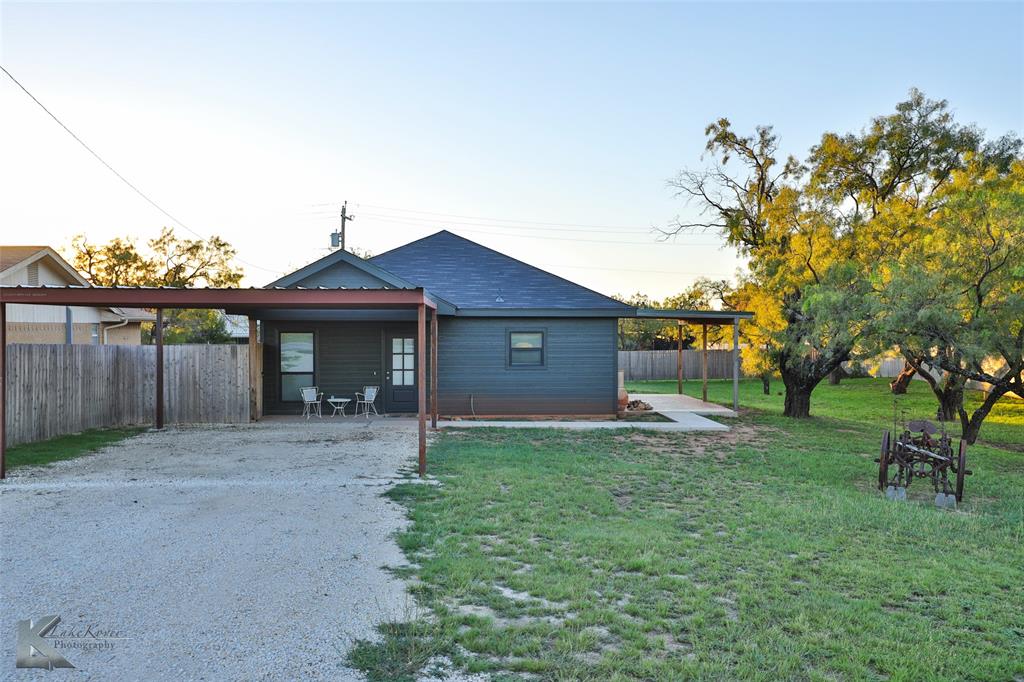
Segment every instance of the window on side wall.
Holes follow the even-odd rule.
[[[280,398],[282,402],[301,402],[300,388],[314,386],[314,336],[312,332],[280,332],[280,385],[281,389]]]
[[[509,331],[507,355],[509,367],[519,368],[524,367],[543,367],[545,363],[545,332],[541,330],[525,330],[521,331]]]

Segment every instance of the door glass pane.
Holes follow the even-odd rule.
[[[403,361],[404,355],[400,354],[394,354],[392,361],[392,369],[399,370],[403,369]]]
[[[281,349],[280,366],[281,372],[312,372],[314,367],[313,352],[314,345],[312,333],[281,333],[280,338]]]
[[[415,384],[414,372],[406,370],[404,373],[405,375],[405,385],[410,386],[416,385]]]
[[[414,342],[414,338],[404,338],[404,352],[410,354],[415,352]]]
[[[415,369],[414,358],[416,356],[407,353],[404,357],[404,369],[408,370]]]
[[[400,338],[394,338],[392,342],[392,353],[401,353],[403,349],[403,340]]]
[[[401,371],[394,371],[392,374],[392,384],[395,386],[404,386],[404,373]]]
[[[281,400],[287,402],[300,402],[302,398],[299,388],[313,386],[313,374],[286,374],[281,376]]]

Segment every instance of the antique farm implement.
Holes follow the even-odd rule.
[[[955,452],[950,438],[943,427],[941,432],[932,422],[925,420],[908,421],[902,433],[893,439],[891,431],[886,431],[882,440],[879,462],[878,487],[884,491],[889,499],[906,499],[906,491],[916,477],[930,479],[936,494],[935,502],[937,506],[953,508],[962,500],[965,477],[973,473],[966,468],[966,444],[962,439]]]

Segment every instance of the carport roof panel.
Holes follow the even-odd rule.
[[[415,307],[421,303],[436,309],[436,304],[423,289],[385,288],[378,289],[358,288],[195,288],[149,287],[17,286],[0,286],[0,302],[38,305],[127,306],[146,308],[226,308],[241,312],[248,309],[267,308],[400,308]]]
[[[720,310],[722,311],[708,310],[671,309],[647,308],[636,308],[636,317],[640,318],[661,319],[673,319],[685,322],[704,324],[731,325],[735,319],[749,319],[754,316],[752,312],[744,311]]]

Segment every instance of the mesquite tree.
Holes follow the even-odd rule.
[[[176,236],[172,228],[165,227],[157,237],[148,241],[142,250],[130,238],[115,238],[104,244],[91,244],[83,234],[72,239],[70,261],[92,283],[99,286],[233,287],[238,285],[243,276],[242,270],[234,264],[235,249],[228,243],[215,235],[207,239],[183,239]],[[219,311],[200,309],[166,309],[165,314],[165,341],[169,343],[224,343],[232,340]]]
[[[942,191],[942,204],[931,216],[919,235],[920,247],[902,255],[899,261],[880,271],[892,273],[880,285],[882,305],[879,323],[891,338],[899,338],[904,353],[943,371],[955,388],[971,380],[990,385],[980,406],[968,415],[961,397],[956,407],[965,441],[974,443],[985,418],[998,400],[1011,391],[1024,398],[1024,160],[1016,160],[1005,167],[981,153],[965,168],[954,173],[952,182]]]
[[[973,128],[956,124],[945,102],[930,100],[915,90],[906,101],[898,104],[893,114],[877,117],[861,132],[842,135],[826,132],[802,164],[793,157],[778,162],[778,140],[770,127],[758,127],[753,136],[738,135],[726,118],[708,126],[706,151],[716,161],[711,168],[698,171],[686,170],[669,183],[679,196],[697,203],[701,217],[691,221],[678,220],[666,233],[672,235],[687,231],[717,229],[749,260],[749,277],[759,309],[772,311],[769,327],[762,332],[773,340],[763,346],[771,364],[778,368],[786,389],[785,416],[809,417],[811,393],[818,383],[840,366],[863,341],[875,317],[877,302],[869,276],[876,264],[912,243],[921,217],[931,211],[933,198],[964,163],[965,156],[979,149],[981,134]],[[762,324],[756,317],[750,324]]]

